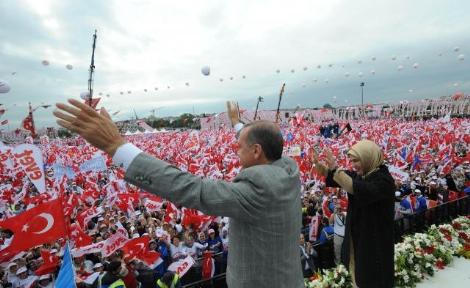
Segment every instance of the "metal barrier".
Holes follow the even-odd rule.
[[[395,243],[400,242],[405,235],[423,231],[433,224],[437,225],[451,221],[459,216],[468,215],[470,214],[470,195],[453,201],[448,202],[426,210],[420,213],[411,214],[399,219],[395,220]],[[327,243],[323,244],[315,243],[313,245],[318,254],[315,265],[320,269],[331,268],[335,266],[334,259],[334,255],[333,236],[330,236]],[[227,288],[225,272],[208,279],[201,280],[184,285],[183,288]],[[308,227],[302,228],[302,232],[308,232]]]

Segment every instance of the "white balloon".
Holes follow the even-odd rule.
[[[129,90],[129,91],[126,92],[129,94],[133,93]]]
[[[344,75],[346,76],[344,77],[349,77],[350,75],[349,71],[348,73],[347,71]]]
[[[326,79],[324,81],[327,85],[329,81],[330,80]]]
[[[363,72],[359,72],[358,75],[358,77],[362,77],[363,76]]]
[[[102,96],[102,92],[97,93],[100,95],[98,96]]]
[[[42,63],[42,65],[47,66],[50,64],[48,60],[44,60],[40,63]]]
[[[147,92],[147,89],[144,89],[144,92]]]
[[[110,94],[106,94],[106,97],[110,97]]]
[[[457,52],[461,49],[457,46],[455,47],[454,47],[453,51],[456,52]]]
[[[328,67],[331,67],[329,68],[333,67],[333,64],[329,64]]]
[[[458,58],[460,61],[464,61],[465,57],[465,55],[464,54],[460,54],[458,57]]]
[[[10,90],[11,89],[7,82],[6,82],[2,80],[0,80],[0,93],[8,93]]]
[[[125,93],[121,91],[120,94],[123,95]]]
[[[444,54],[440,53],[439,52],[438,56],[442,56]]]
[[[291,69],[290,73],[291,71],[291,73],[295,73],[295,69]]]
[[[333,95],[333,99],[336,99],[338,97],[334,96]]]
[[[222,78],[220,78],[219,81],[222,82],[225,80]]]
[[[315,82],[315,83],[319,81],[316,79],[314,79],[313,82]]]
[[[279,68],[278,70],[277,68],[276,73],[278,73],[279,75],[280,71]]]
[[[362,60],[358,60],[357,62],[358,64],[362,64]]]
[[[317,69],[321,69],[321,65],[317,65]]]
[[[306,84],[302,84],[302,88],[306,88]]]
[[[201,73],[206,76],[210,75],[210,68],[209,66],[205,66],[201,68]]]
[[[90,95],[89,91],[85,91],[80,93],[80,98],[84,100],[85,100],[89,99]]]
[[[247,77],[244,75],[242,75],[242,79],[245,79]]]
[[[167,89],[170,89],[172,87],[168,86],[167,85]]]
[[[396,68],[400,71],[403,70],[403,65],[400,65]]]
[[[156,92],[158,89],[158,87],[153,88],[155,89]]]
[[[231,80],[232,80],[235,78],[233,77],[228,78]]]
[[[373,75],[375,75],[376,71],[375,70],[371,70],[370,73]]]
[[[391,60],[394,61],[398,58],[396,56],[392,56]]]
[[[413,93],[413,89],[409,89],[409,91],[408,89],[409,93]]]
[[[456,82],[452,85],[455,87],[459,86],[459,83]]]
[[[70,64],[67,64],[65,67],[67,68],[65,69],[72,70],[73,68],[74,67]]]
[[[417,69],[419,67],[419,63],[414,63],[413,66],[414,69]]]
[[[186,82],[185,85],[188,86],[190,85],[189,82]]]
[[[374,55],[371,59],[372,61],[376,61],[376,57]]]
[[[308,68],[309,67],[304,67],[303,69],[305,72]]]

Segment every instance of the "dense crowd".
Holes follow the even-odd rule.
[[[11,147],[2,147],[1,170],[1,216],[4,221],[55,198],[60,198],[66,221],[70,223],[69,236],[77,284],[81,287],[107,286],[119,279],[125,283],[125,287],[159,287],[158,280],[169,283],[175,279],[174,274],[168,272],[171,265],[185,260],[189,256],[197,260],[178,282],[186,283],[224,272],[229,254],[230,220],[225,217],[212,217],[167,201],[139,189],[125,182],[123,169],[112,164],[112,160],[79,138],[61,139],[44,139],[39,146],[44,161],[46,193],[40,193],[11,155]],[[348,202],[347,193],[338,188],[325,188],[324,179],[312,170],[311,152],[316,149],[323,158],[327,149],[332,151],[341,167],[351,168],[346,152],[348,148],[361,139],[367,138],[379,144],[385,152],[385,158],[396,181],[396,219],[454,200],[470,192],[470,146],[470,120],[465,119],[434,119],[425,121],[379,120],[340,122],[326,132],[324,125],[301,120],[282,127],[285,144],[285,154],[297,161],[301,173],[303,208],[303,232],[299,231],[300,259],[306,278],[315,268],[315,243],[324,243],[333,236],[335,249],[335,261],[339,263],[339,253],[341,246]],[[230,129],[222,128],[217,130],[199,131],[194,130],[127,136],[127,140],[152,155],[169,162],[183,170],[204,177],[231,181],[240,172],[235,133]],[[53,287],[64,249],[65,239],[22,251],[8,259],[0,255],[1,263],[1,287]],[[108,256],[95,244],[108,242],[121,233],[127,242],[143,240],[148,251],[158,252],[148,259],[143,254],[136,256],[125,243],[115,247]],[[2,229],[0,253],[8,248],[14,237],[11,230]],[[101,157],[106,166],[88,171],[81,169],[82,163]]]

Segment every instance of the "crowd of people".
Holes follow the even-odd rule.
[[[68,237],[71,246],[77,285],[81,287],[107,287],[121,281],[128,287],[167,287],[179,285],[224,272],[229,255],[230,223],[228,217],[211,217],[193,209],[178,206],[125,182],[123,169],[114,165],[111,158],[89,145],[82,138],[60,139],[44,139],[39,146],[44,161],[46,193],[41,193],[11,155],[13,147],[3,147],[1,166],[1,216],[4,221],[60,196],[64,207],[64,215],[71,226]],[[333,240],[335,249],[335,262],[339,265],[347,215],[348,199],[345,189],[326,187],[325,178],[312,169],[312,151],[317,151],[321,159],[326,157],[326,150],[331,150],[341,167],[352,168],[346,153],[348,148],[362,139],[371,139],[383,149],[386,162],[395,179],[396,189],[395,220],[464,196],[470,192],[470,120],[463,118],[446,120],[408,121],[394,119],[378,120],[357,120],[346,123],[338,123],[334,130],[335,137],[325,132],[324,126],[306,121],[281,127],[285,144],[285,152],[297,162],[301,174],[302,186],[301,193],[304,230],[299,234],[300,258],[304,276],[308,277],[317,268],[314,260],[317,255],[314,244]],[[233,180],[240,171],[235,132],[230,129],[222,128],[217,130],[199,131],[194,130],[127,136],[127,140],[146,152],[195,175],[216,179]],[[53,287],[64,251],[65,239],[22,251],[7,259],[1,255],[0,287]],[[157,256],[149,260],[129,252],[124,243],[108,253],[95,248],[97,243],[105,243],[122,232],[127,242],[145,238],[148,251],[158,252]],[[188,256],[196,260],[182,278],[168,267],[185,260]],[[102,157],[106,167],[82,172],[81,164]],[[8,248],[14,237],[11,230],[2,229],[0,253]]]

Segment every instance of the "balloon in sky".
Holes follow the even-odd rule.
[[[459,83],[456,82],[452,85],[455,87],[459,86]]]
[[[144,92],[147,92],[147,89],[144,89]]]
[[[231,77],[228,79],[232,80],[235,78]]]
[[[155,87],[154,90],[157,91],[158,89],[158,87]]]
[[[349,77],[350,75],[349,71],[348,73],[347,71],[344,75],[346,76],[344,77]]]
[[[460,54],[458,57],[458,58],[460,61],[464,61],[465,59],[465,55],[464,54]]]
[[[186,82],[185,85],[188,86],[190,85],[189,82]]]
[[[206,76],[210,75],[210,68],[209,66],[205,66],[201,68],[201,73]]]
[[[370,73],[373,75],[375,75],[376,71],[375,73],[375,70],[371,70]]]
[[[359,72],[358,75],[358,77],[362,77],[363,76],[363,72]]]
[[[74,67],[70,64],[67,64],[65,67],[67,68],[65,69],[72,70],[73,68]]]
[[[220,78],[219,81],[222,82],[225,80],[222,78]]]
[[[100,95],[98,96],[102,96],[102,92],[97,93]]]
[[[328,67],[331,67],[329,68],[333,67],[333,64],[329,64]]]
[[[168,86],[167,85],[167,89],[170,89],[172,87]]]
[[[129,91],[126,92],[129,94],[133,93],[129,90]]]
[[[461,49],[457,46],[455,47],[454,47],[453,51],[456,52],[457,52]]]
[[[295,69],[291,69],[291,73],[295,73]]]
[[[42,63],[42,65],[47,66],[50,64],[48,60],[44,60],[40,63]]]
[[[398,58],[396,56],[392,56],[391,60],[394,61]]]
[[[302,84],[302,88],[306,88],[306,84]]]
[[[278,73],[279,75],[280,71],[279,68],[278,70],[277,68],[276,73]]]
[[[374,55],[371,59],[372,61],[376,61],[376,57]]]
[[[409,91],[408,89],[409,93],[413,93],[413,89],[409,89]]]
[[[413,68],[417,69],[418,67],[419,69],[419,63],[414,63],[413,66]]]
[[[330,80],[326,79],[324,81],[327,85],[329,81]]]
[[[110,94],[106,94],[106,97],[110,97]]]
[[[6,82],[2,80],[0,80],[0,93],[8,93],[10,91],[10,87],[7,82]]]
[[[320,69],[321,69],[321,65],[317,65],[317,68]]]
[[[309,68],[305,66],[306,67],[303,67],[304,72],[305,71]]]
[[[358,64],[362,64],[362,60],[358,60],[357,62]]]
[[[85,91],[80,93],[80,98],[84,100],[90,99],[89,98],[90,95],[89,91]]]
[[[247,77],[244,75],[242,75],[242,79],[245,79]]]
[[[312,81],[316,83],[316,82],[319,80],[315,79]]]
[[[403,70],[403,65],[400,65],[396,68],[400,71]]]

